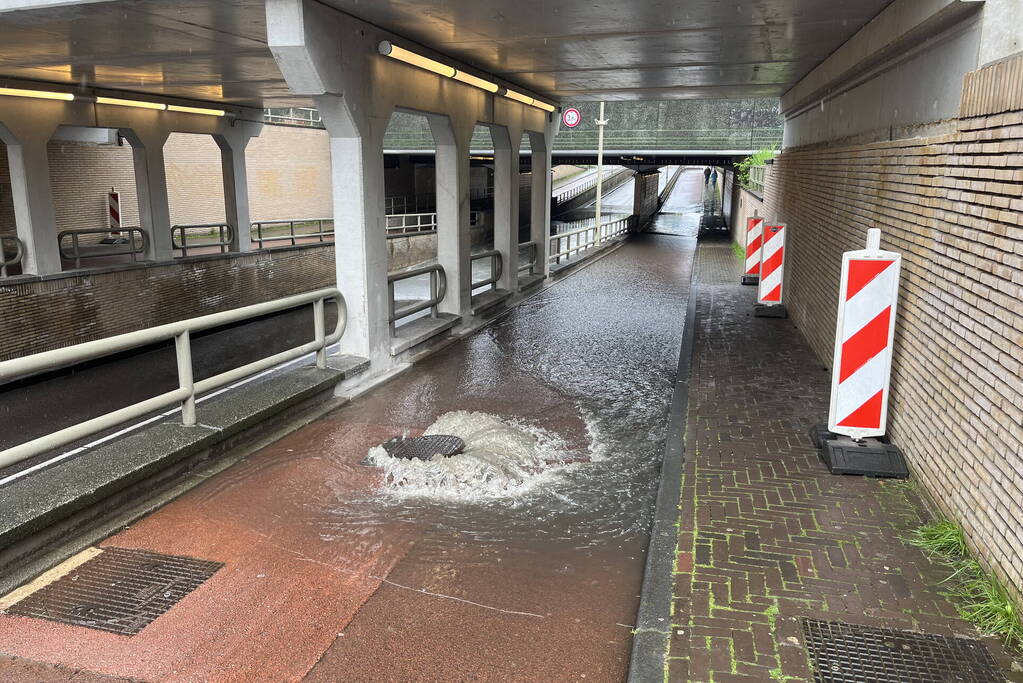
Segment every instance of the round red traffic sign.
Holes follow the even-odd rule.
[[[581,121],[581,114],[577,108],[569,108],[564,111],[562,117],[564,125],[569,128],[575,128]]]

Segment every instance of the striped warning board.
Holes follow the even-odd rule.
[[[747,223],[745,257],[745,270],[744,275],[750,278],[758,277],[760,273],[761,248],[763,232],[764,219],[755,215],[747,219]]]
[[[782,291],[784,271],[785,245],[785,224],[764,225],[761,250],[760,273],[758,292],[758,303],[773,305],[782,303]]]
[[[119,236],[121,224],[120,213],[119,194],[113,187],[108,194],[108,206],[109,230],[111,236]]]
[[[868,233],[867,250],[847,252],[843,255],[828,430],[857,439],[885,434],[893,340],[901,261],[900,254],[880,250],[880,231],[872,228]]]

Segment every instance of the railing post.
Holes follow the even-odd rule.
[[[182,425],[187,426],[194,426],[196,422],[195,396],[189,331],[186,330],[175,337],[175,346],[179,388],[188,390],[188,395],[182,402],[181,408],[182,412]]]
[[[326,335],[325,330],[324,299],[320,298],[313,302],[314,328],[315,340],[318,346],[316,357],[316,364],[319,369],[326,369],[326,350],[325,339]]]

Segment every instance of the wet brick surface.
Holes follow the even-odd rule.
[[[811,677],[800,621],[802,617],[935,634],[979,637],[940,592],[948,571],[931,563],[921,552],[899,540],[928,516],[911,484],[829,474],[806,435],[809,426],[826,420],[830,377],[789,320],[752,318],[755,288],[739,286],[739,263],[725,240],[701,242],[697,264],[698,307],[680,520],[673,627],[668,663],[670,681],[810,681]],[[995,640],[984,639],[999,665],[1007,671],[1011,662]]]

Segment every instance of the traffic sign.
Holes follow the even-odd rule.
[[[563,113],[562,119],[565,126],[569,128],[573,128],[580,124],[582,119],[580,111],[575,108],[568,108]]]

